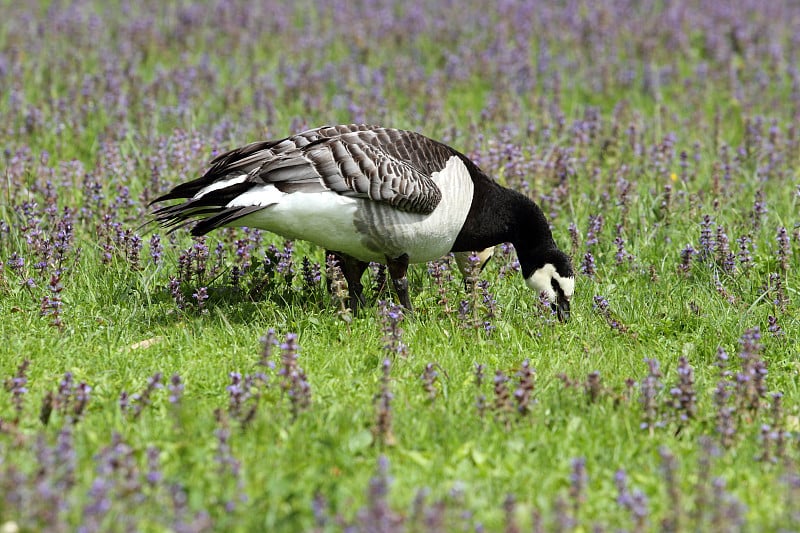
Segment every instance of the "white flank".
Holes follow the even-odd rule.
[[[196,193],[193,199],[198,199],[211,192],[234,185],[239,184],[245,181],[248,176],[247,174],[243,174],[233,178],[229,179],[215,182],[205,187]]]
[[[449,252],[465,221],[471,204],[474,186],[468,170],[461,160],[455,156],[450,158],[442,171],[432,174],[432,179],[441,190],[442,199],[434,211],[427,215],[401,211],[385,203],[359,198],[346,197],[331,191],[282,193],[270,184],[256,187],[240,195],[229,203],[228,207],[261,205],[266,208],[236,220],[235,225],[262,228],[291,239],[307,240],[327,249],[342,252],[364,261],[385,261],[387,256],[392,257],[408,254],[410,262],[415,263],[436,259]]]
[[[553,264],[549,263],[538,269],[529,277],[525,281],[527,286],[533,290],[538,294],[543,293],[549,302],[556,303],[557,296],[552,286],[552,280],[555,279],[561,288],[566,299],[570,300],[574,292],[574,287],[575,281],[574,277],[563,277],[559,275]]]
[[[447,162],[443,170],[432,174],[431,178],[441,191],[441,200],[435,210],[428,215],[413,214],[397,210],[385,204],[377,204],[386,213],[381,217],[389,222],[377,229],[388,233],[384,246],[389,251],[398,254],[407,253],[411,263],[424,262],[440,258],[450,251],[465,221],[472,203],[474,185],[468,170],[459,157],[453,156]]]
[[[279,191],[274,185],[262,185],[255,186],[231,200],[225,207],[268,206],[288,201],[287,198],[292,195]]]

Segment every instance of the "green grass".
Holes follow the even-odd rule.
[[[379,389],[382,342],[374,308],[348,325],[334,317],[327,296],[306,302],[296,297],[291,304],[234,297],[211,303],[207,314],[177,313],[161,286],[164,274],[149,266],[140,271],[90,268],[72,272],[64,294],[64,332],[58,333],[23,299],[3,323],[4,374],[11,375],[21,358],[31,358],[31,387],[20,432],[56,436],[58,423],[43,428],[34,415],[45,391],[54,389],[64,370],[93,386],[91,405],[75,431],[79,439],[80,486],[85,489],[94,467],[93,457],[115,431],[139,454],[149,445],[159,446],[165,476],[186,485],[192,503],[210,509],[218,529],[239,528],[297,529],[311,527],[310,501],[316,491],[325,495],[333,511],[349,517],[362,502],[379,453],[388,455],[393,479],[391,502],[405,510],[419,487],[431,487],[431,499],[446,498],[454,486],[463,490],[464,506],[475,511],[482,522],[494,529],[503,519],[500,503],[509,492],[524,506],[551,512],[554,498],[567,492],[571,459],[584,456],[590,480],[578,519],[624,526],[628,523],[615,504],[614,472],[623,466],[651,501],[653,521],[670,513],[659,471],[658,447],[666,446],[678,456],[686,499],[691,502],[699,435],[714,435],[712,392],[718,373],[714,365],[715,348],[721,344],[734,354],[743,328],[763,324],[771,306],[749,303],[732,307],[711,291],[702,275],[686,278],[676,275],[673,262],[656,269],[661,278],[653,284],[645,274],[614,272],[613,283],[579,279],[570,324],[545,324],[517,276],[491,283],[502,313],[491,336],[464,328],[436,304],[435,288],[420,268],[411,273],[417,312],[402,323],[409,356],[391,361],[395,446],[383,447],[373,444],[374,396]],[[312,406],[293,421],[286,400],[273,386],[262,401],[252,424],[242,430],[233,422],[232,448],[242,467],[243,492],[250,498],[231,516],[212,504],[237,489],[213,460],[216,451],[213,410],[227,407],[228,372],[254,373],[260,350],[259,338],[268,328],[299,333],[300,360],[313,390]],[[590,404],[580,389],[565,389],[557,377],[560,372],[580,381],[591,371],[599,371],[605,384],[621,392],[625,378],[642,379],[645,356],[661,360],[667,384],[675,381],[675,359],[687,355],[696,371],[700,414],[675,437],[675,423],[649,433],[638,428],[642,417],[636,396],[617,405],[609,398]],[[760,450],[758,422],[744,422],[734,447],[715,460],[713,469],[746,506],[751,523],[769,524],[780,519],[783,502],[780,467],[754,461]],[[508,427],[488,413],[480,419],[475,406],[474,364],[502,370],[510,374],[528,357],[536,370],[535,406],[525,418],[511,413]],[[147,377],[156,371],[181,374],[187,391],[176,413],[161,390],[139,420],[127,420],[116,405],[119,392],[141,390]],[[793,343],[764,338],[771,390],[782,390],[789,413],[796,413],[798,367]],[[605,293],[629,333],[613,332],[592,309],[592,294]],[[436,401],[428,403],[419,378],[427,362],[435,362],[444,371]],[[120,508],[116,512],[133,512],[140,528],[147,529],[155,501],[136,509]],[[17,450],[12,455],[23,469],[32,467],[33,453]],[[464,296],[458,279],[448,290],[452,301]],[[790,316],[782,325],[790,338],[798,323]],[[134,343],[157,338],[149,348],[133,349]],[[499,265],[493,264],[483,276],[494,280]],[[688,301],[694,301],[701,312],[690,311]],[[490,386],[481,391],[493,403]],[[766,487],[762,493],[745,489],[754,486]],[[89,251],[81,264],[90,265]],[[647,250],[633,250],[640,258]]]
[[[640,77],[631,85],[611,76],[595,90],[605,59],[575,30],[541,29],[553,59],[528,92],[514,92],[503,62],[487,52],[495,43],[485,26],[450,37],[433,31],[374,35],[371,24],[340,28],[326,14],[297,8],[266,37],[205,18],[186,32],[173,8],[152,12],[158,24],[138,33],[126,24],[149,10],[99,9],[89,1],[80,13],[96,11],[112,30],[89,38],[76,21],[38,41],[21,26],[0,25],[0,47],[20,70],[19,77],[0,76],[0,91],[20,91],[0,100],[6,156],[0,206],[0,376],[10,378],[0,398],[0,526],[36,530],[169,531],[195,519],[195,531],[294,531],[314,529],[313,499],[324,497],[330,532],[360,519],[359,512],[381,506],[373,486],[381,455],[389,461],[389,505],[412,530],[432,530],[413,512],[419,489],[429,488],[424,512],[445,519],[446,528],[501,530],[514,520],[525,530],[538,514],[549,531],[566,515],[577,529],[660,530],[672,516],[683,530],[737,529],[739,521],[723,514],[732,500],[739,501],[747,530],[798,529],[800,402],[800,289],[797,282],[800,164],[795,118],[797,106],[785,65],[763,89],[755,71],[774,69],[757,41],[747,54],[717,60],[697,34],[689,31],[686,54],[669,54],[667,34],[657,33],[657,47],[629,27],[607,40],[611,74],[631,61]],[[579,266],[588,248],[598,263],[595,276],[578,275],[570,323],[556,324],[515,273],[500,277],[514,255],[494,259],[481,275],[498,304],[491,334],[470,327],[439,303],[439,288],[421,264],[409,272],[415,313],[401,321],[408,356],[386,354],[376,300],[391,296],[367,291],[371,304],[351,321],[342,320],[323,283],[306,290],[299,274],[301,257],[325,265],[320,249],[296,242],[293,284],[275,278],[253,297],[246,290],[264,281],[253,269],[236,289],[229,283],[241,230],[218,232],[206,240],[210,249],[223,242],[224,258],[217,278],[183,283],[188,309],[178,309],[167,287],[182,252],[194,242],[180,230],[159,264],[150,261],[144,197],[200,172],[213,151],[288,132],[293,119],[319,124],[351,120],[351,102],[360,102],[369,120],[426,132],[480,158],[484,168],[508,186],[529,190],[552,220],[555,238]],[[276,370],[270,370],[253,418],[243,425],[229,411],[230,373],[260,373],[261,337],[272,327],[280,340],[297,332],[300,364],[311,386],[311,405],[295,417]],[[717,349],[728,351],[731,371],[740,371],[739,338],[754,326],[761,329],[768,392],[755,410],[735,410],[736,433],[726,447],[717,428]],[[51,255],[41,270],[29,222],[51,239],[65,208],[73,211],[74,240],[63,262],[61,328],[40,311],[55,266]],[[688,272],[679,272],[681,249],[698,244],[704,214],[723,227],[735,255],[741,235],[752,238],[753,265],[727,273],[719,261],[696,259]],[[75,422],[57,407],[47,424],[39,420],[46,394],[57,391],[66,371],[91,387],[89,404]],[[535,369],[534,403],[527,414],[496,411],[493,377],[502,370],[513,395],[524,360]],[[697,416],[681,424],[668,404],[681,355],[694,367]],[[139,417],[119,408],[120,394],[139,394],[157,371],[166,383],[177,373],[185,388],[180,403],[172,404],[167,388],[156,389]],[[656,397],[659,427],[644,429],[640,389],[650,358],[659,360],[664,386]],[[111,244],[112,261],[103,263],[102,214],[145,240],[136,266],[118,241]],[[393,444],[374,435],[384,361],[389,360]],[[614,473],[626,470],[629,488],[645,495],[648,509],[640,525],[619,502]],[[764,461],[763,424],[785,431],[786,449],[775,461]],[[673,73],[656,93],[641,87],[644,64],[669,65]],[[677,458],[678,509],[670,494],[661,456],[667,449]],[[117,90],[130,100],[118,109],[103,108],[105,77],[123,82]],[[12,377],[25,359],[30,361],[20,411],[15,410]],[[786,272],[778,265],[776,231],[786,226],[791,245]],[[456,272],[445,290],[452,309],[469,296]],[[435,400],[429,400],[420,377],[429,362],[439,371]],[[190,69],[200,70],[183,113],[174,112]],[[236,474],[220,462],[220,432],[227,428]],[[571,475],[576,459],[583,458],[589,481],[576,495]],[[597,245],[586,244],[589,216],[605,217]],[[594,296],[604,296],[621,328],[615,330],[595,307]],[[359,79],[358,65],[386,76],[374,91]],[[446,66],[449,55],[457,55],[457,76],[423,84]],[[161,478],[149,484],[147,447],[156,448]],[[203,313],[191,304],[191,293],[205,285],[211,294]],[[598,112],[597,130],[585,138],[575,133],[586,116]],[[583,383],[597,371],[604,389],[592,402]],[[740,66],[743,101],[737,100],[726,73]],[[779,272],[787,302],[777,306],[769,277]],[[92,508],[101,482],[109,487],[107,513]],[[632,259],[617,265],[615,236],[620,235]],[[699,61],[708,63],[707,86],[691,82]],[[492,11],[488,19],[515,35],[509,16]],[[123,465],[107,466],[114,437],[130,448],[116,447]],[[759,190],[768,211],[754,223],[751,213]],[[252,251],[257,264],[269,242],[282,246],[282,239],[265,233],[264,247]],[[535,68],[541,41],[519,60]],[[129,188],[130,205],[112,207],[123,186]],[[26,128],[26,112],[40,110],[41,124]],[[479,389],[474,378],[476,365],[485,366],[485,381]],[[273,107],[270,112],[254,104],[260,90]],[[501,155],[504,142],[520,151],[510,161]],[[631,184],[627,201],[620,202],[621,177]],[[769,332],[769,316],[776,317],[784,335]],[[74,472],[69,454],[57,447],[66,440],[74,448]],[[772,414],[775,391],[783,394],[781,412]],[[15,252],[26,259],[22,270],[10,267]],[[661,209],[666,185],[672,186],[670,207]],[[75,159],[84,167],[72,174],[63,166]],[[558,172],[563,163],[570,169],[560,190]],[[36,202],[35,217],[24,215],[25,202]],[[779,133],[775,144],[767,139],[773,120]],[[760,140],[746,130],[760,119]],[[124,60],[131,62],[131,79],[120,73]],[[569,227],[577,226],[577,248],[572,248]],[[474,6],[460,17],[477,17],[483,8]],[[100,199],[83,185],[97,181]],[[86,77],[92,80],[87,96],[80,92]],[[476,403],[481,395],[487,406],[482,417]],[[503,509],[510,494],[516,503],[513,511]],[[16,61],[18,49],[35,61]],[[211,133],[230,120],[224,135]],[[116,52],[121,42],[136,52]],[[296,74],[303,83],[287,87]]]

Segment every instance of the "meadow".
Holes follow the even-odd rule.
[[[0,531],[176,531],[800,531],[800,6],[791,0],[730,2],[601,0],[594,2],[469,1],[194,2],[0,1],[0,145],[3,149],[0,215]],[[562,324],[523,282],[512,246],[499,245],[489,266],[466,284],[449,257],[409,270],[414,315],[406,315],[381,288],[385,273],[375,264],[367,271],[367,308],[354,317],[343,304],[343,280],[319,248],[254,229],[225,229],[200,239],[148,225],[148,202],[177,183],[198,176],[217,153],[255,140],[282,137],[317,125],[362,122],[416,130],[462,150],[495,179],[532,197],[546,213],[559,246],[571,254],[578,275],[570,322]]]

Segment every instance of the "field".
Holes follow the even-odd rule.
[[[621,531],[800,531],[800,6],[797,2],[519,1],[330,1],[76,2],[0,2],[0,144],[3,148],[0,217],[0,531]],[[224,229],[201,239],[149,225],[149,201],[181,181],[200,175],[214,154],[255,140],[281,137],[310,127],[353,121],[417,130],[463,151],[498,181],[529,195],[544,209],[560,247],[571,254],[578,275],[571,320],[563,325],[523,283],[513,247],[500,244],[487,268],[466,285],[451,257],[409,271],[414,314],[403,313],[381,287],[382,269],[368,269],[367,308],[354,316],[343,306],[341,278],[317,247],[253,229]]]

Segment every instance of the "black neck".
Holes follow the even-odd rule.
[[[547,220],[539,207],[531,200],[520,193],[499,185],[476,168],[470,169],[475,187],[471,207],[466,221],[453,246],[452,251],[478,251],[505,242],[512,242],[519,253],[523,250],[528,251],[542,247],[547,248],[556,247]]]

